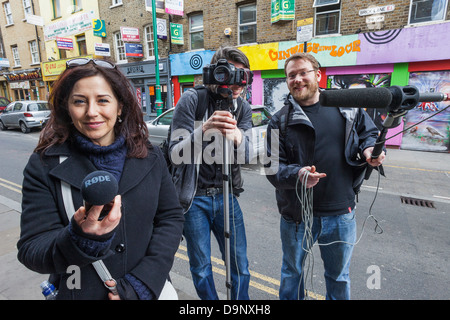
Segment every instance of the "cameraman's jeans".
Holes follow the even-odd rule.
[[[324,273],[326,285],[326,298],[330,300],[346,300],[350,299],[350,288],[349,267],[354,244],[356,240],[356,224],[354,210],[350,213],[336,216],[313,217],[313,224],[311,232],[312,243],[318,242],[322,260],[323,260],[325,272]],[[308,276],[307,281],[311,279],[313,271],[310,265],[308,270],[308,256],[305,250],[307,245],[303,239],[305,232],[305,225],[302,221],[297,227],[295,221],[288,221],[281,216],[280,229],[283,255],[279,296],[281,300],[301,300],[305,298],[304,286],[305,276]],[[328,244],[334,241],[343,241],[350,244],[339,242],[340,243]]]
[[[225,257],[224,217],[223,212],[223,194],[212,196],[196,196],[189,211],[185,215],[184,234],[186,241],[191,273],[198,296],[203,300],[217,300],[219,299],[216,291],[212,272],[211,257],[211,230],[217,240],[224,262]],[[230,200],[229,204],[230,212],[230,263],[232,287],[231,290],[231,300],[249,300],[248,292],[250,279],[248,267],[246,236],[242,212],[235,196],[230,194]]]

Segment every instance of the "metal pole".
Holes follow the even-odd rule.
[[[223,202],[224,224],[225,252],[226,280],[227,296],[227,300],[231,300],[231,290],[232,286],[231,277],[231,269],[230,238],[231,234],[230,227],[230,199],[229,195],[231,169],[230,152],[231,149],[229,144],[233,143],[224,136],[223,137],[223,167],[222,171],[223,179]],[[228,88],[228,95],[227,99],[228,105],[228,110],[234,114],[235,108],[234,102],[232,97],[232,93]]]
[[[161,99],[161,88],[160,84],[159,65],[158,43],[157,34],[156,10],[156,3],[155,5],[156,0],[152,0],[152,7],[153,37],[154,41],[155,59],[155,79],[156,83],[155,88],[156,100],[155,102],[157,114],[158,117],[162,112],[163,106],[163,103]]]
[[[231,280],[230,257],[230,238],[229,203],[229,185],[230,181],[229,158],[229,143],[228,139],[224,135],[223,140],[223,200],[224,222],[225,251],[226,280],[227,296],[227,300],[231,300],[231,290],[232,284]]]

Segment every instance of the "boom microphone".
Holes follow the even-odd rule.
[[[351,89],[327,90],[321,91],[319,101],[322,106],[357,108],[386,108],[392,103],[392,95],[389,89],[383,87],[379,88],[359,88]]]
[[[390,87],[342,89],[338,90],[334,89],[321,91],[319,99],[321,105],[331,107],[366,108],[373,108],[388,109],[388,111],[409,110],[413,108],[420,102],[437,102],[450,100],[449,95],[444,93],[432,93],[428,92],[420,94],[416,86],[392,86]]]
[[[112,207],[114,199],[118,192],[118,183],[115,177],[111,173],[104,171],[95,171],[87,175],[82,182],[81,191],[85,203],[84,205],[87,212],[92,205],[105,205],[100,215],[99,220],[101,220],[108,214]]]

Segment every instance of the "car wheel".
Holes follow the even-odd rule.
[[[28,133],[30,132],[30,128],[28,128],[24,122],[21,122],[20,124],[20,128],[23,133]]]
[[[8,129],[7,128],[3,123],[4,122],[0,121],[0,130],[4,131]]]

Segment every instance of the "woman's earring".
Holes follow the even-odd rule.
[[[119,114],[117,120],[119,123],[122,123],[122,120]]]

